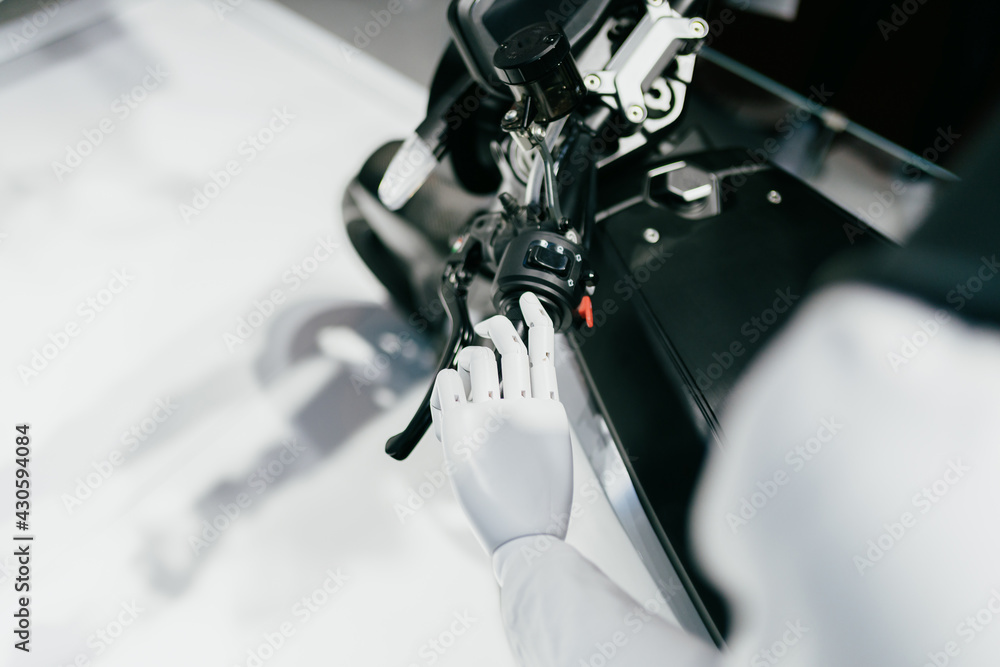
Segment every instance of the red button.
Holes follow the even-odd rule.
[[[577,313],[584,319],[588,328],[593,328],[593,310],[590,296],[584,296],[581,301],[577,309]]]

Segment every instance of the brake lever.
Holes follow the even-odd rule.
[[[475,335],[468,307],[468,292],[482,258],[482,251],[480,243],[469,238],[458,253],[454,254],[446,265],[439,290],[439,296],[449,320],[451,331],[449,339],[440,359],[435,374],[454,366],[459,352],[474,341]],[[404,430],[387,441],[385,449],[386,453],[396,460],[405,460],[415,448],[432,423],[430,402],[434,389],[433,381],[416,412]]]

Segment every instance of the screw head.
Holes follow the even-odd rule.
[[[634,105],[628,108],[627,114],[628,118],[632,121],[637,123],[643,121],[646,115],[645,110],[641,107],[637,105]]]
[[[519,115],[516,109],[511,108],[507,111],[504,116],[504,120],[509,122],[513,121],[517,119]]]
[[[601,84],[600,77],[594,74],[590,74],[585,77],[584,82],[586,87],[591,90],[595,90],[599,88]]]
[[[698,37],[702,37],[708,33],[708,28],[704,21],[700,19],[695,19],[690,22],[690,27],[693,34]]]
[[[580,254],[576,254],[575,256],[575,260],[578,262],[582,261],[582,257]]]
[[[770,203],[775,204],[780,204],[782,201],[782,197],[780,193],[775,190],[770,190],[767,195],[767,199]]]
[[[657,243],[660,239],[660,235],[657,229],[651,228],[646,228],[643,233],[643,237],[645,241],[651,244]]]
[[[575,281],[572,279],[568,279],[567,281],[567,285],[570,287],[572,287],[575,285]]]

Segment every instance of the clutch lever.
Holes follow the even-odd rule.
[[[459,352],[474,341],[475,335],[468,308],[468,292],[482,259],[482,251],[480,243],[468,237],[461,249],[448,260],[443,273],[439,296],[449,320],[451,329],[450,337],[439,361],[435,376],[442,370],[453,367]],[[393,459],[404,460],[409,456],[432,423],[430,402],[434,387],[433,381],[419,407],[404,430],[387,441],[385,450]]]

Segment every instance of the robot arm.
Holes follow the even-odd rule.
[[[485,347],[466,347],[458,356],[458,368],[440,371],[430,403],[436,433],[444,445],[446,463],[455,493],[485,551],[492,556],[494,569],[501,586],[502,613],[512,650],[523,665],[601,665],[613,658],[623,666],[663,663],[696,666],[713,664],[718,653],[655,615],[664,600],[635,601],[564,540],[566,527],[551,517],[568,515],[572,500],[572,453],[568,419],[558,396],[554,360],[553,325],[536,296],[525,292],[519,303],[529,329],[527,349],[508,318],[498,315],[476,326],[477,333],[491,339],[501,355],[503,392],[493,352]]]
[[[666,605],[661,597],[640,602],[633,599],[569,544],[553,537],[520,537],[505,544],[494,555],[494,564],[501,586],[501,608],[509,643],[521,664],[531,666],[616,664],[625,667],[665,664],[687,667],[716,665],[721,655],[706,644],[665,621],[655,613]]]

